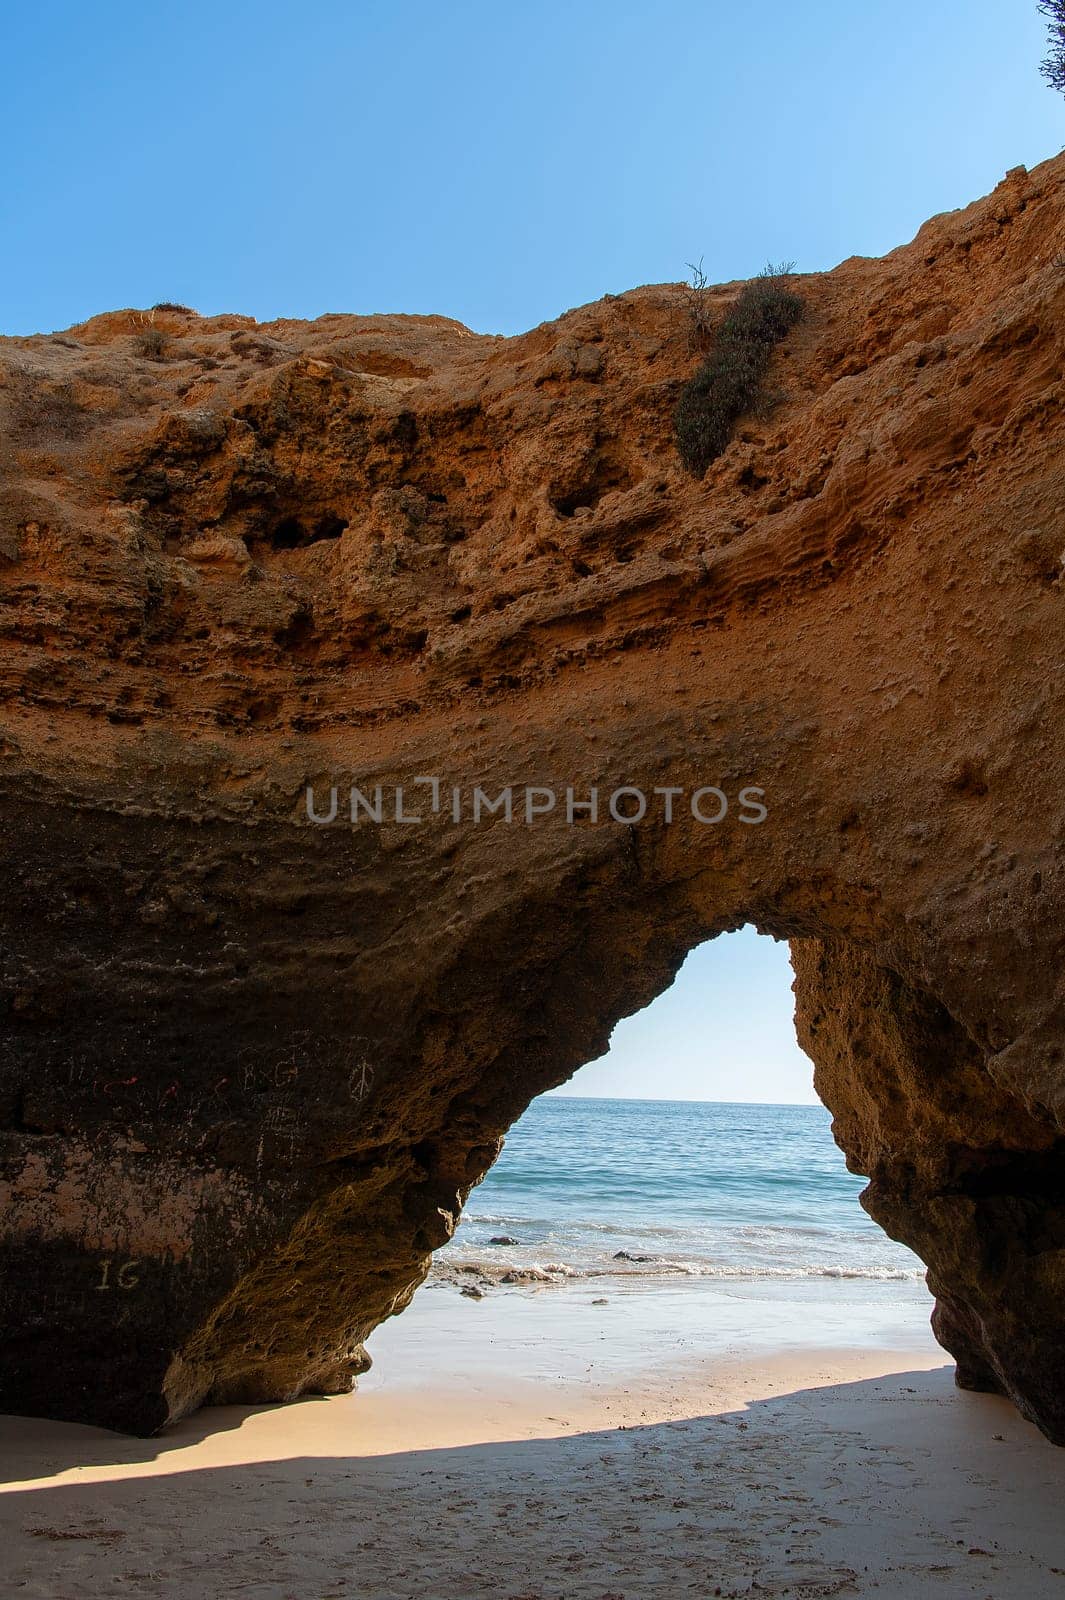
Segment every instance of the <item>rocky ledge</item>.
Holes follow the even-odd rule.
[[[349,1387],[374,1324],[405,1306],[509,1125],[531,1099],[604,1049],[612,1024],[661,992],[692,945],[746,922],[792,944],[800,1035],[871,1214],[927,1261],[939,1334],[966,1385],[1003,1391],[1054,1440],[1065,1441],[1065,1049],[1062,825],[1065,494],[1065,157],[925,226],[910,246],[796,281],[806,313],[773,353],[774,408],[744,419],[701,481],[684,472],[672,443],[672,410],[696,359],[684,288],[669,284],[607,297],[514,339],[478,335],[441,317],[327,315],[312,323],[123,310],[52,336],[0,340],[0,490],[1,1188],[0,1407],[152,1433],[204,1401],[264,1401]],[[642,821],[616,820],[609,803],[623,787],[651,798]],[[702,307],[711,334],[742,286],[710,290]]]

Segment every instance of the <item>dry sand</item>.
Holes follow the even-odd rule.
[[[1025,1600],[1065,1593],[1065,1458],[1001,1400],[957,1392],[944,1357],[916,1322],[911,1348],[814,1349],[791,1328],[778,1351],[692,1348],[676,1303],[667,1337],[648,1347],[646,1303],[614,1296],[606,1309],[581,1296],[502,1297],[490,1306],[441,1289],[422,1293],[409,1314],[376,1336],[378,1365],[360,1394],[287,1407],[204,1411],[161,1440],[139,1441],[73,1425],[0,1419],[6,1493],[0,1496],[5,1594],[67,1600],[116,1594],[189,1600],[232,1595],[248,1600],[332,1600],[352,1596],[477,1600],[642,1600],[648,1596],[941,1596]]]

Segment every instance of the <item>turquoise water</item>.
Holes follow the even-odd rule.
[[[886,1236],[863,1212],[857,1199],[866,1181],[847,1172],[824,1107],[562,1098],[538,1099],[509,1133],[503,1154],[470,1199],[453,1242],[437,1255],[438,1275],[476,1270],[488,1279],[523,1282],[577,1278],[661,1278],[919,1280],[924,1274],[918,1258]],[[505,1235],[515,1243],[490,1242]]]

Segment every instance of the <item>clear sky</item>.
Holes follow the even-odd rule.
[[[797,1044],[793,1022],[792,974],[787,947],[748,928],[726,935],[692,950],[671,987],[643,1011],[617,1025],[607,1055],[583,1068],[555,1094],[565,1095],[815,1104],[811,1063]]]
[[[853,253],[878,254],[911,236],[927,215],[974,200],[1017,163],[1036,164],[1065,143],[1065,103],[1038,76],[1046,32],[1034,0],[789,0],[569,0],[507,5],[498,0],[255,0],[193,0],[171,7],[122,0],[44,0],[3,7],[4,90],[0,105],[5,172],[0,201],[0,331],[52,330],[104,309],[174,298],[207,313],[236,310],[263,318],[399,310],[448,313],[483,331],[515,332],[579,303],[647,281],[677,280],[700,256],[715,281],[752,274],[769,259],[794,258],[800,271],[824,268]]]

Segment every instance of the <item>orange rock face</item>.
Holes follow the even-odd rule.
[[[793,943],[800,1036],[873,1214],[928,1262],[940,1334],[966,1383],[1002,1389],[1055,1439],[1065,1439],[1065,1055],[1062,896],[1065,158],[925,226],[909,247],[798,281],[806,316],[773,355],[777,408],[746,420],[701,482],[680,470],[671,413],[693,364],[682,289],[663,285],[604,299],[513,340],[477,335],[444,318],[327,316],[311,323],[119,311],[52,337],[1,341],[0,624],[3,1043],[0,1070],[4,1236],[0,1405],[151,1432],[205,1400],[267,1400],[350,1385],[369,1329],[404,1305],[527,1101],[603,1050],[613,1024],[661,991],[693,944],[746,922]],[[616,820],[609,800],[623,787],[649,797],[641,821]],[[711,320],[735,300],[736,284],[711,293]]]

